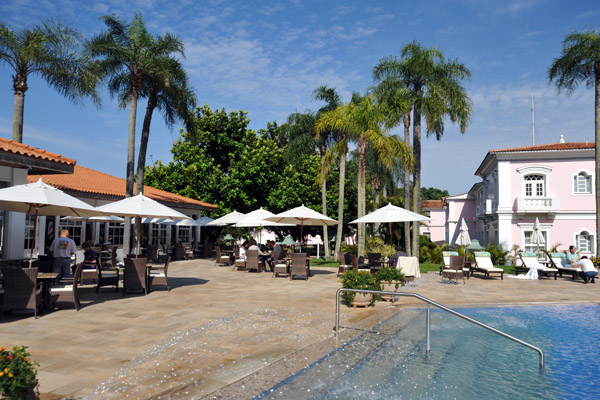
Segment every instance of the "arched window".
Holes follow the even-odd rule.
[[[545,179],[544,175],[536,174],[530,174],[524,176],[525,186],[525,197],[545,197]]]
[[[582,171],[573,177],[574,193],[579,193],[592,194],[592,182],[591,175],[589,175],[585,172]]]
[[[592,242],[592,236],[587,231],[583,231],[576,235],[576,244],[575,244],[579,252],[588,252],[593,253]]]

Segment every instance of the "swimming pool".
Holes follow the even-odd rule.
[[[402,330],[394,329],[402,317],[402,312],[398,314],[278,385],[262,394],[259,398],[312,399],[339,399],[358,398],[381,399],[476,399],[484,398],[505,399],[583,399],[600,398],[600,387],[597,383],[597,373],[600,369],[600,328],[600,305],[556,306],[460,309],[462,313],[542,348],[545,354],[546,366],[540,373],[538,356],[536,352],[445,312],[431,310],[431,350],[428,357],[425,353],[424,315],[416,319]]]

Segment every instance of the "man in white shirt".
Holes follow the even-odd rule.
[[[572,267],[580,267],[581,269],[580,275],[584,282],[584,283],[588,283],[589,280],[591,283],[595,283],[595,278],[598,272],[593,264],[591,260],[590,260],[584,255],[578,262],[572,263]]]

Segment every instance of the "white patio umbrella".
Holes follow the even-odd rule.
[[[141,218],[146,217],[157,218],[180,219],[189,219],[191,218],[160,203],[141,194],[120,200],[97,208],[107,214],[120,216]],[[137,235],[136,233],[137,251],[139,255],[139,247],[140,227],[138,223]]]
[[[388,205],[380,208],[362,217],[350,222],[351,224],[368,223],[388,223],[390,231],[390,245],[392,245],[391,228],[391,223],[396,222],[430,221],[430,218],[405,209],[401,207],[395,206],[388,202]]]
[[[86,203],[78,199],[67,194],[56,188],[46,184],[40,178],[37,182],[0,189],[0,209],[25,213],[35,214],[33,236],[29,265],[31,268],[31,264],[35,243],[35,239],[37,228],[37,219],[38,215],[71,216],[85,217],[98,216],[106,216],[106,213],[98,210]]]
[[[326,225],[328,226],[337,224],[337,221],[302,205],[293,209],[265,218],[265,220],[281,223],[299,225],[301,225],[301,242],[302,244],[303,226],[306,225]]]
[[[275,215],[276,214],[262,208],[260,208],[244,215],[237,223],[233,224],[236,228],[241,227],[252,227],[275,226],[291,226],[294,224],[289,224],[279,223],[272,221],[264,219]],[[259,242],[261,242],[262,236],[262,229],[259,229],[260,233],[259,238]]]
[[[79,221],[102,222],[123,222],[124,220],[123,218],[115,216],[107,216],[85,217],[71,216],[67,216],[60,219],[67,221]]]
[[[463,217],[461,220],[460,228],[460,232],[455,243],[456,244],[460,246],[467,246],[471,244],[471,240],[468,231],[468,227]]]
[[[539,245],[541,245],[545,244],[545,241],[543,235],[540,230],[540,226],[539,219],[537,216],[533,227],[533,231],[531,236],[530,241],[531,244],[535,244],[537,248],[536,251],[539,251]]]
[[[207,226],[221,226],[225,225],[234,224],[238,222],[245,214],[238,212],[235,209],[234,211],[208,223]]]

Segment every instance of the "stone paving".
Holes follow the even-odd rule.
[[[414,298],[402,298],[393,304],[382,302],[371,308],[341,308],[342,341],[336,342],[331,339],[335,316],[335,292],[340,286],[333,268],[312,268],[314,276],[307,281],[272,278],[271,273],[246,273],[215,265],[213,259],[172,262],[169,269],[171,291],[156,290],[147,295],[123,295],[104,287],[98,296],[90,285],[82,290],[82,310],[62,309],[37,318],[21,316],[4,317],[0,324],[0,346],[26,345],[39,363],[39,388],[42,399],[75,398],[251,398],[322,356],[361,331],[348,327],[366,328],[394,313],[403,312],[409,319],[422,304]],[[600,303],[600,286],[564,278],[527,281],[505,277],[485,280],[479,274],[460,284],[442,282],[438,274],[430,273],[402,290],[417,293],[451,307],[546,304]]]

